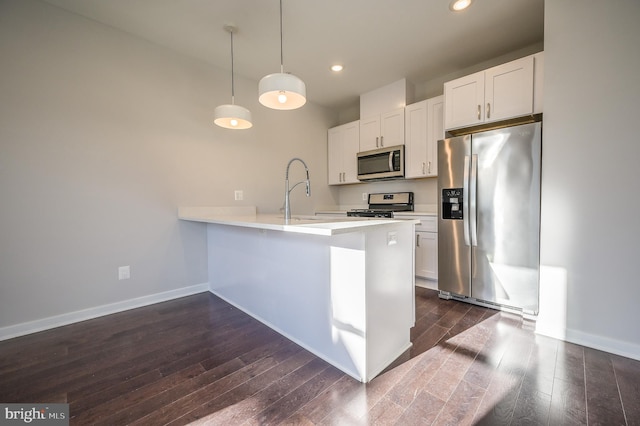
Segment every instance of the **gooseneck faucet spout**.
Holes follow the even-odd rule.
[[[285,221],[288,222],[291,218],[290,193],[297,185],[304,183],[306,184],[306,196],[309,197],[310,195],[310,183],[309,172],[308,168],[306,164],[302,159],[296,157],[291,159],[287,165],[286,169],[285,180],[285,209],[284,213]],[[289,170],[291,165],[294,161],[298,161],[302,163],[305,169],[306,175],[306,180],[298,182],[290,188],[289,183]]]

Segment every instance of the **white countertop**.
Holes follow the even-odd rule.
[[[404,211],[402,212],[394,212],[394,216],[437,216],[437,211]],[[316,215],[333,215],[338,216],[347,214],[347,210],[322,210],[316,212]]]
[[[180,207],[178,213],[179,219],[184,220],[241,227],[319,235],[332,235],[344,233],[364,231],[368,228],[386,225],[395,225],[401,222],[419,223],[419,221],[410,219],[400,220],[394,219],[347,217],[342,218],[315,216],[306,216],[294,215],[290,221],[286,222],[283,215],[273,214],[255,214],[255,207],[230,208],[218,207]]]
[[[396,216],[437,216],[437,212],[435,211],[405,211],[401,212],[394,212],[395,217]]]

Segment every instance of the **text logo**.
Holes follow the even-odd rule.
[[[40,425],[61,425],[69,426],[69,404],[32,404],[26,403],[24,404],[0,404],[0,425],[23,425],[27,424]]]

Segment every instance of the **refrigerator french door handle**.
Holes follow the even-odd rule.
[[[469,187],[470,185],[470,214],[469,219],[471,239],[471,246],[477,246],[477,166],[478,158],[477,154],[473,154],[471,158],[471,173]]]
[[[468,155],[464,157],[464,165],[463,188],[463,226],[464,242],[466,246],[470,246],[469,223],[469,180],[470,158]]]

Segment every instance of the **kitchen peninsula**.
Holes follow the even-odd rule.
[[[257,215],[254,207],[226,208],[184,207],[179,209],[179,219],[207,223],[209,285],[212,292],[358,380],[367,383],[411,346],[409,332],[414,323],[414,227],[418,220],[367,219],[359,218],[294,217],[286,223],[281,215]]]

